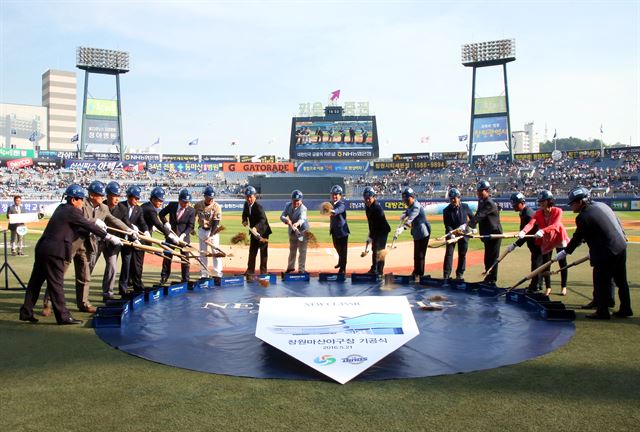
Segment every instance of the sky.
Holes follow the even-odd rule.
[[[41,105],[41,75],[48,69],[78,71],[78,104],[80,108],[85,73],[75,68],[75,50],[81,46],[129,51],[131,71],[121,77],[124,143],[130,149],[144,149],[160,138],[156,152],[169,153],[289,155],[291,118],[297,114],[300,102],[327,102],[331,91],[341,90],[340,102],[369,102],[371,114],[376,114],[381,157],[390,157],[392,153],[464,151],[466,146],[457,137],[469,133],[472,69],[461,65],[461,44],[515,38],[517,60],[507,65],[511,130],[522,130],[525,122],[532,122],[541,139],[572,137],[588,139],[603,138],[606,144],[622,143],[640,146],[640,1],[267,1],[62,1],[0,0],[0,102],[33,105]],[[504,94],[501,67],[478,68],[476,98]],[[116,95],[114,78],[90,76],[89,93],[95,98],[114,99]],[[476,154],[505,150],[504,143],[478,144]],[[187,146],[198,137],[198,146]]]

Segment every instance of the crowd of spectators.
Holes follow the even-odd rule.
[[[450,161],[445,169],[370,171],[366,175],[346,176],[345,183],[349,196],[359,196],[365,186],[372,186],[384,197],[397,197],[405,186],[411,186],[421,197],[444,198],[450,187],[457,187],[465,197],[475,196],[475,185],[481,178],[491,182],[493,196],[508,196],[514,191],[521,191],[527,196],[535,196],[540,189],[548,189],[558,196],[565,194],[576,185],[589,187],[594,195],[612,197],[630,196],[637,197],[640,193],[639,171],[640,167],[640,154],[613,150],[610,157],[600,158],[521,160],[510,162],[489,157],[479,159],[470,165],[463,161]],[[120,169],[111,171],[86,171],[50,168],[29,167],[16,170],[0,169],[0,199],[9,199],[17,193],[28,199],[58,200],[69,183],[76,183],[86,186],[95,179],[106,182],[115,180],[125,187],[131,184],[137,184],[143,188],[145,197],[155,185],[164,187],[170,197],[176,196],[181,188],[199,189],[209,184],[216,188],[219,197],[237,197],[247,182],[247,176],[227,176],[223,173],[125,171]]]

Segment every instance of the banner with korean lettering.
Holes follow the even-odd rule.
[[[473,119],[473,142],[479,143],[480,142],[508,141],[507,122],[507,116],[500,116],[498,117],[478,117]]]
[[[405,296],[390,296],[380,297],[363,296],[359,297],[305,297],[261,298],[255,336],[291,356],[310,367],[342,384],[352,379],[404,345],[419,334],[418,328],[409,303]]]
[[[23,158],[25,157],[30,158],[34,158],[34,150],[20,149],[14,149],[0,148],[0,158]]]
[[[167,162],[149,161],[147,164],[147,170],[153,173],[158,171],[173,172],[217,172],[222,170],[222,163],[210,163],[206,162],[202,163],[198,162],[173,162],[169,161]]]
[[[301,162],[297,168],[297,172],[302,173],[332,173],[355,174],[361,174],[367,172],[369,167],[369,162],[336,162],[332,163],[310,162]]]
[[[383,170],[406,170],[441,169],[447,167],[447,161],[443,160],[424,160],[422,161],[414,161],[374,162],[372,166],[374,171]]]
[[[294,172],[294,164],[289,162],[290,163],[233,163],[225,162],[223,165],[223,171],[226,172]]]

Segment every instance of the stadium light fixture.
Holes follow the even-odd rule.
[[[462,65],[469,67],[478,67],[495,65],[507,63],[515,60],[515,52],[516,50],[515,39],[505,39],[501,40],[491,41],[486,42],[474,43],[462,45]]]
[[[84,47],[77,47],[76,54],[76,67],[90,72],[109,73],[116,74],[121,73],[125,73],[129,71],[129,53],[124,51],[120,51],[104,49]]]

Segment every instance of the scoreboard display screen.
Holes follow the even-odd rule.
[[[372,159],[378,157],[378,140],[375,116],[345,116],[338,119],[323,117],[294,117],[292,121],[290,149],[290,159]]]

